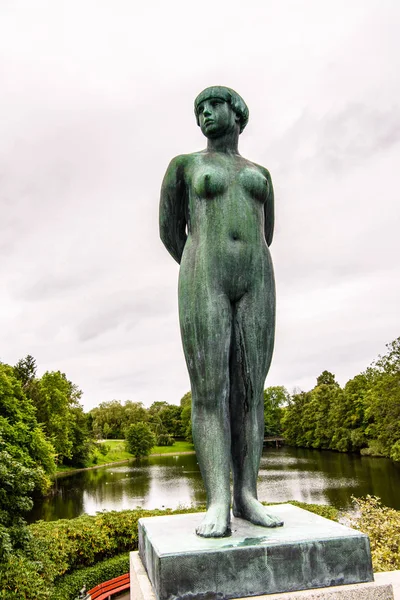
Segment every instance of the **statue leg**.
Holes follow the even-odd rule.
[[[231,433],[232,437],[232,462],[234,486],[233,512],[235,516],[245,519],[255,524],[270,527],[282,526],[283,522],[268,513],[266,508],[257,500],[257,480],[263,445],[264,427],[263,388],[272,357],[274,341],[275,317],[275,293],[273,281],[265,287],[265,278],[260,278],[254,289],[246,293],[234,306],[233,319],[233,336],[230,366],[230,379],[231,383],[230,400]]]
[[[187,272],[183,275],[181,270],[179,289],[179,309],[182,341],[191,383],[192,395],[192,429],[197,458],[207,493],[207,511],[203,521],[196,531],[198,535],[205,537],[222,537],[229,533],[230,513],[230,438],[229,403],[229,352],[231,336],[231,306],[227,297],[201,282],[192,277],[192,273]]]

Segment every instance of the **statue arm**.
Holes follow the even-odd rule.
[[[268,194],[267,199],[264,206],[265,235],[265,239],[268,246],[270,246],[273,240],[274,226],[275,217],[274,212],[274,192],[271,177],[268,171],[265,168],[265,174],[267,178],[268,184]]]
[[[169,165],[163,180],[161,192],[159,218],[160,234],[161,239],[167,250],[176,261],[180,263],[187,237],[186,232],[186,215],[185,204],[187,200],[186,195],[186,188],[184,174],[184,157],[180,156],[173,159]]]

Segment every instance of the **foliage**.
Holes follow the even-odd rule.
[[[281,422],[283,411],[283,407],[289,404],[290,396],[285,387],[281,386],[271,386],[264,390],[264,432],[265,436],[281,435]]]
[[[87,417],[83,411],[83,408],[79,405],[69,407],[70,428],[69,431],[69,438],[72,443],[72,448],[71,455],[63,459],[64,464],[69,465],[73,465],[77,467],[83,467],[88,466],[92,452],[94,448],[94,444],[90,437],[88,428]]]
[[[339,516],[339,511],[335,507],[328,505],[310,504],[298,501],[291,501],[288,503],[313,513],[330,520],[337,521]]]
[[[13,550],[21,546],[27,539],[25,524],[22,515],[26,513],[32,508],[33,502],[31,496],[37,482],[38,473],[33,469],[24,466],[18,461],[13,458],[6,450],[0,451],[0,559],[2,560],[10,556]],[[1,445],[5,446],[4,441]]]
[[[369,536],[371,547],[371,552],[374,571],[391,571],[400,569],[400,512],[388,507],[382,505],[379,498],[368,495],[364,498],[353,498],[357,514],[351,513],[348,516],[351,525]]]
[[[21,382],[24,390],[26,390],[33,382],[35,380],[37,368],[36,361],[33,356],[28,355],[23,359],[19,360],[14,367],[14,374]]]
[[[102,455],[105,456],[111,451],[111,446],[110,444],[102,443],[98,443],[97,446],[97,448]]]
[[[295,394],[289,399],[288,406],[284,409],[282,419],[282,433],[288,443],[298,446],[336,450],[342,452],[356,451],[365,455],[386,456],[400,461],[400,337],[387,346],[387,354],[379,357],[377,361],[363,373],[357,375],[342,388],[338,385],[333,374],[325,370],[317,379],[317,384],[312,390]]]
[[[174,443],[174,439],[171,435],[167,434],[160,434],[157,438],[156,442],[158,447],[159,446],[165,446],[172,447]]]
[[[127,451],[125,440],[108,440],[104,443],[96,443],[92,452],[89,466],[94,465],[92,464],[100,465],[132,459],[133,455]]]
[[[45,373],[40,379],[36,378],[36,361],[30,354],[18,361],[13,370],[13,374],[20,382],[27,398],[36,410],[36,419],[42,427],[47,439],[53,445],[59,465],[64,463],[77,466],[86,466],[92,451],[92,442],[88,427],[89,417],[84,413],[79,401],[82,393],[77,386],[67,379],[66,375],[58,371]]]
[[[51,600],[64,600],[67,598],[76,598],[80,590],[85,584],[87,591],[101,583],[125,574],[129,571],[129,553],[124,553],[115,557],[100,562],[93,566],[79,569],[70,574],[64,576],[57,581],[51,595]]]
[[[64,519],[50,522],[40,521],[29,526],[32,537],[29,549],[29,558],[39,564],[39,573],[46,576],[46,581],[53,581],[65,574],[94,564],[124,552],[138,549],[138,519],[144,517],[185,513],[198,511],[199,507],[174,511],[168,510],[156,510],[150,511],[138,509],[134,510],[102,512],[94,516],[85,515],[71,520]]]
[[[44,577],[39,572],[39,564],[20,554],[16,554],[8,557],[4,563],[0,563],[0,600],[50,600],[50,588]]]
[[[46,473],[51,474],[55,471],[54,458],[54,450],[51,444],[47,441],[43,432],[37,421],[34,405],[25,394],[20,381],[15,377],[13,368],[7,365],[0,364],[0,435],[7,446],[8,452],[28,467],[39,467]],[[48,480],[43,476],[43,488],[47,487]]]
[[[98,438],[111,439],[123,439],[127,428],[132,424],[139,422],[146,422],[149,418],[146,410],[141,402],[137,402],[127,401],[124,406],[119,400],[113,400],[108,402],[103,402],[89,413],[91,417],[93,434]]]
[[[192,398],[191,391],[189,391],[181,398],[180,405],[182,410],[181,414],[181,418],[182,426],[181,425],[182,434],[188,442],[193,443],[191,414]]]
[[[364,456],[383,457],[385,456],[385,452],[383,447],[381,443],[377,440],[369,440],[368,443],[368,447],[364,448],[360,450],[360,454]]]
[[[389,456],[395,460],[397,456],[396,444],[400,443],[400,337],[391,344],[387,345],[388,351],[387,355],[380,357],[373,367],[375,371],[372,385],[366,395],[366,415],[368,420],[367,435],[378,442],[385,456]]]
[[[85,432],[83,411],[78,402],[82,394],[76,385],[69,381],[63,373],[57,372],[47,372],[31,386],[30,395],[36,407],[38,421],[42,423],[47,436],[53,444],[57,455],[58,462],[63,463],[65,458],[74,464],[74,456],[83,453],[80,445],[86,441]],[[79,461],[83,458],[79,455]]]
[[[24,546],[28,538],[23,516],[32,508],[32,496],[34,491],[43,492],[47,490],[50,484],[49,474],[53,473],[55,469],[52,446],[46,440],[43,432],[37,422],[33,405],[26,396],[23,390],[21,381],[15,377],[13,368],[0,363],[0,561],[9,559],[12,552]]]
[[[317,377],[317,386],[326,385],[334,385],[338,386],[338,384],[335,379],[335,375],[326,370],[324,371],[323,371],[321,375]]]
[[[126,443],[128,451],[133,454],[137,458],[147,456],[155,444],[155,437],[148,424],[147,423],[139,422],[140,423],[133,424],[129,426],[126,432]]]
[[[182,434],[182,425],[181,416],[182,410],[181,406],[173,405],[169,404],[164,401],[160,402],[154,402],[148,410],[148,422],[157,438],[161,435],[168,435],[172,437],[180,437]]]

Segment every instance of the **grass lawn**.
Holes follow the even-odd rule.
[[[103,447],[104,445],[108,450],[106,454],[102,454],[99,450],[97,450],[91,462],[88,466],[93,466],[105,464],[134,458],[132,454],[126,451],[125,446],[125,440],[105,440],[101,442]]]
[[[102,454],[99,449],[96,451],[90,462],[87,466],[89,467],[102,465],[125,460],[134,459],[133,455],[125,450],[125,440],[103,440],[102,443],[108,450],[106,454]],[[185,441],[176,441],[173,446],[156,446],[151,449],[151,454],[162,454],[186,452],[194,452],[194,448],[193,444]],[[57,472],[76,470],[72,467],[62,465],[57,468]]]
[[[162,454],[171,453],[190,452],[194,452],[194,446],[192,443],[185,441],[177,441],[171,446],[157,446],[152,448],[151,454]]]

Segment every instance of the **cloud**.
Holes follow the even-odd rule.
[[[159,290],[152,288],[146,288],[137,290],[129,289],[111,293],[103,293],[99,298],[98,302],[92,306],[92,313],[81,321],[77,327],[78,339],[83,342],[94,339],[115,328],[120,328],[130,331],[147,319],[151,320],[151,328],[155,325],[159,318],[164,318],[174,310],[172,306],[161,297]]]
[[[315,175],[320,171],[336,174],[356,168],[377,155],[389,149],[400,141],[400,104],[386,110],[380,109],[363,104],[353,103],[338,110],[331,109],[327,114],[321,116],[317,113],[311,113],[307,110],[293,123],[279,140],[275,140],[271,145],[274,149],[275,161],[279,163],[280,168],[287,174],[294,169]]]

